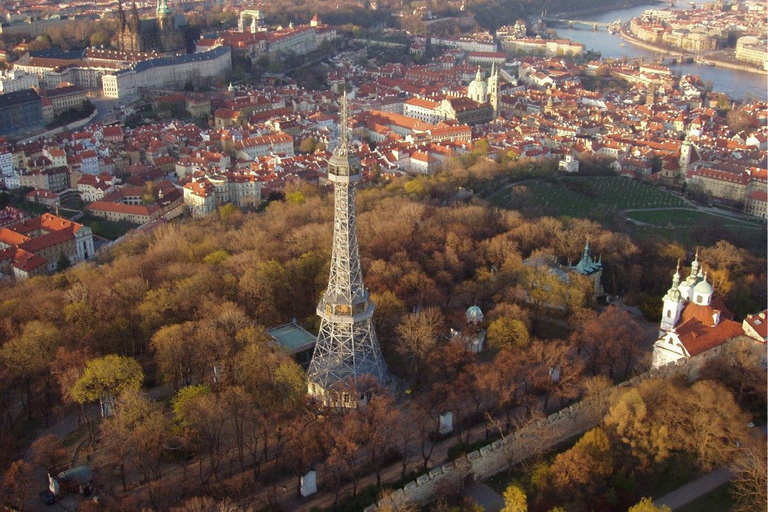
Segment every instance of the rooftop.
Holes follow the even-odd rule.
[[[313,346],[316,341],[316,337],[295,323],[292,322],[278,327],[268,329],[266,332],[280,344],[288,349],[292,353],[303,351]]]

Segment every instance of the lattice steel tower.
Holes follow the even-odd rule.
[[[326,405],[356,407],[358,398],[358,380],[364,375],[370,375],[384,385],[389,379],[387,368],[382,356],[372,321],[374,306],[363,283],[357,236],[356,209],[356,184],[361,178],[359,159],[350,148],[347,121],[347,100],[345,92],[342,96],[340,144],[334,151],[328,163],[328,180],[334,183],[334,199],[335,211],[332,253],[328,286],[317,308],[317,313],[322,319],[312,359],[308,371],[308,391]]]

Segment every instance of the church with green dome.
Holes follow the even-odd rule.
[[[590,278],[594,284],[594,297],[602,296],[604,292],[601,280],[603,268],[601,256],[598,260],[593,260],[591,255],[589,242],[587,239],[580,261],[574,266],[570,267],[571,270]]]

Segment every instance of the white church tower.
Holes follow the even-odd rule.
[[[684,300],[689,301],[693,300],[693,288],[704,278],[701,274],[702,270],[698,261],[698,251],[697,249],[695,258],[691,265],[691,271],[689,276],[680,284],[678,288]]]
[[[680,318],[685,302],[682,294],[679,289],[681,275],[680,274],[680,262],[678,261],[677,269],[673,277],[672,285],[663,298],[663,310],[659,336],[662,336],[666,332],[673,330]]]
[[[493,119],[498,118],[500,101],[499,92],[499,70],[495,62],[492,67],[491,74],[488,79],[488,92],[490,104],[493,108]]]

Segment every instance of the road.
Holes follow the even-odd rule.
[[[690,482],[660,498],[654,501],[654,504],[658,506],[663,505],[669,506],[672,510],[676,510],[700,497],[705,495],[730,481],[734,476],[733,472],[727,467],[721,467],[694,481]],[[762,425],[749,430],[750,435],[754,438],[765,437],[768,432],[768,426]]]
[[[113,98],[90,98],[91,103],[95,106],[98,112],[98,113],[91,123],[105,123],[117,120],[117,114],[121,101],[121,100]]]
[[[683,486],[654,501],[654,505],[658,506],[665,505],[674,510],[678,509],[696,499],[710,492],[731,480],[734,476],[731,470],[727,468],[719,468],[698,479]]]

